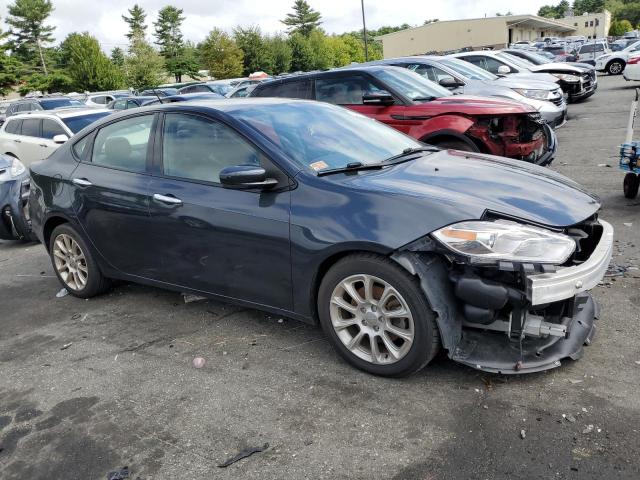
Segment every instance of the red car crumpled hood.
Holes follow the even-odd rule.
[[[432,108],[440,107],[448,112],[454,112],[472,115],[489,115],[520,114],[537,112],[533,107],[519,102],[505,99],[496,99],[489,97],[481,97],[462,95],[454,95],[454,96],[438,98],[425,103],[421,105],[428,105]],[[417,107],[421,106],[415,105]]]

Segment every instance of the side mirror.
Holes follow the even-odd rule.
[[[392,95],[386,92],[378,92],[380,93],[367,94],[363,94],[362,101],[364,105],[383,106],[390,106],[395,104],[395,100]]]
[[[244,189],[253,189],[251,188],[268,189],[277,185],[277,180],[272,178],[267,178],[265,169],[259,166],[247,165],[238,165],[224,168],[220,173],[220,182],[225,188]]]
[[[439,81],[439,85],[445,88],[450,89],[455,89],[463,85],[462,84],[462,83],[452,77],[444,77]]]
[[[505,65],[502,65],[498,67],[497,73],[501,75],[505,75],[511,73],[511,68]]]
[[[56,144],[63,144],[69,140],[69,137],[65,134],[57,134],[59,135],[55,135],[52,140]]]

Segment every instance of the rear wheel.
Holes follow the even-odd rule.
[[[355,254],[344,258],[334,265],[324,277],[318,295],[318,309],[321,325],[337,352],[348,362],[358,368],[373,374],[394,377],[406,376],[420,370],[436,355],[439,349],[439,335],[434,314],[431,310],[417,280],[393,261],[373,254]]]
[[[625,66],[623,62],[618,60],[617,60],[610,62],[607,66],[607,72],[611,75],[618,75],[622,73],[624,69],[624,65]]]
[[[443,149],[450,149],[471,152],[479,152],[479,150],[472,145],[462,140],[457,139],[453,138],[447,138],[442,140],[426,141],[428,143]]]
[[[82,298],[90,298],[106,291],[109,286],[109,281],[102,274],[89,248],[74,228],[66,223],[55,228],[51,235],[49,249],[55,273],[60,281],[71,295]]]
[[[633,173],[627,173],[624,179],[623,185],[623,189],[625,197],[629,199],[633,199],[637,196],[640,184],[640,177]]]

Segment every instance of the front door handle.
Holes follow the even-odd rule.
[[[82,187],[87,187],[92,186],[92,183],[86,179],[84,178],[75,178],[71,181],[76,185]]]
[[[153,199],[158,202],[170,205],[182,205],[182,200],[171,195],[154,194]]]
[[[39,144],[40,148],[41,147],[47,148],[49,146],[45,144]]]
[[[22,141],[17,139],[12,140],[16,143],[22,143]]]

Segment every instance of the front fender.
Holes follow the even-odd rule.
[[[460,115],[444,114],[424,120],[421,124],[410,129],[409,134],[415,138],[423,139],[441,136],[445,131],[454,132],[460,135],[464,135],[475,123],[474,119]]]

